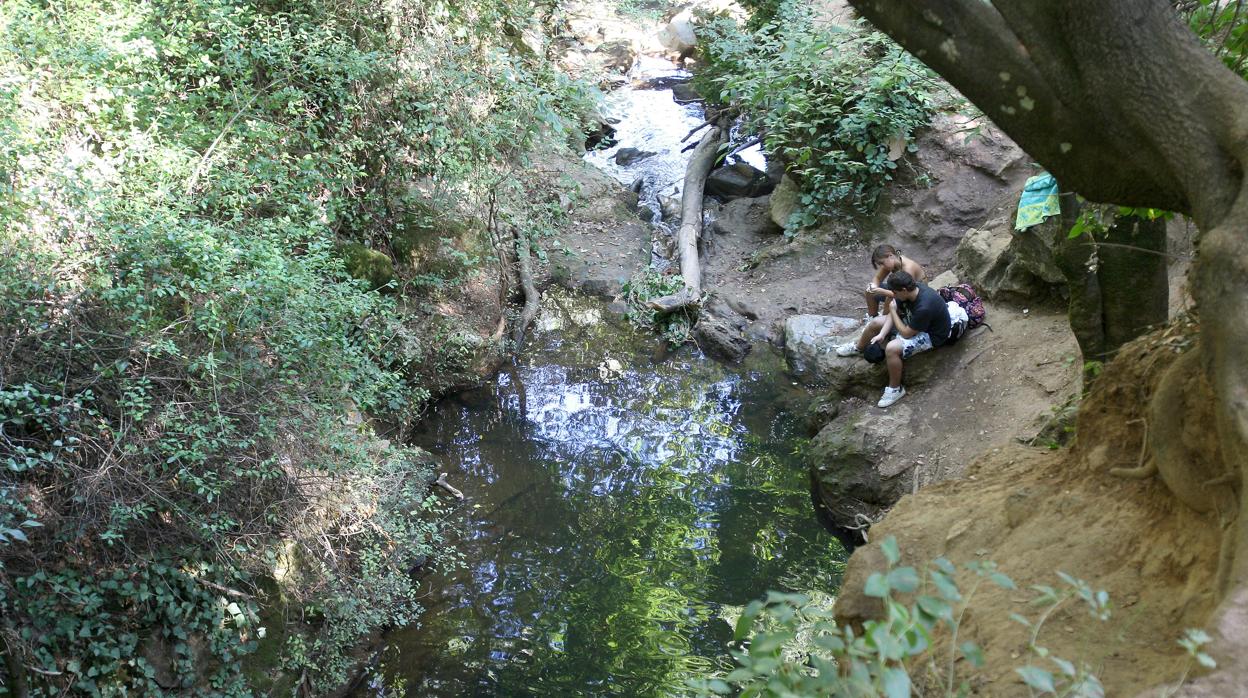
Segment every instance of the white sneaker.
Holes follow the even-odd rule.
[[[880,400],[878,401],[877,406],[881,408],[888,408],[906,395],[904,386],[900,386],[896,388],[886,387]]]
[[[835,353],[836,351],[837,356],[844,357],[852,356],[861,353],[857,346],[856,342],[847,342],[836,347]]]

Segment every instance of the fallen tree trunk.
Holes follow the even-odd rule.
[[[540,297],[535,284],[532,271],[530,241],[527,235],[517,228],[513,229],[520,282],[523,290],[525,301],[521,315],[513,334],[516,355],[520,352],[526,330],[537,314],[539,307]]]
[[[702,138],[692,156],[685,177],[682,198],[681,224],[677,236],[677,248],[679,253],[681,274],[685,284],[695,298],[701,294],[701,269],[698,253],[698,244],[702,230],[702,216],[705,181],[713,168],[725,130],[718,126],[713,126]]]

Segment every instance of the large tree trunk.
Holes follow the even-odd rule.
[[[1062,182],[1092,201],[1159,208],[1190,214],[1200,232],[1194,290],[1201,323],[1200,355],[1216,400],[1215,437],[1226,464],[1236,475],[1209,489],[1229,488],[1241,512],[1228,532],[1227,592],[1213,620],[1220,671],[1183,689],[1195,695],[1239,695],[1248,677],[1248,515],[1248,489],[1241,486],[1248,474],[1248,213],[1245,171],[1248,167],[1248,85],[1207,51],[1165,0],[1116,0],[1110,3],[1081,0],[849,0],[861,13],[947,79]]]
[[[1080,216],[1081,208],[1077,197],[1070,195],[1062,197],[1062,221],[1055,246],[1055,262],[1065,278],[1070,296],[1069,314],[1070,323],[1085,362],[1104,362],[1110,360],[1124,344],[1167,322],[1169,309],[1169,279],[1167,273],[1167,250],[1166,223],[1165,219],[1145,220],[1130,216],[1114,218],[1108,230],[1088,232],[1072,240],[1065,234]]]

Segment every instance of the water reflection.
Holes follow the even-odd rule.
[[[451,542],[465,555],[463,568],[427,579],[424,626],[395,633],[383,655],[385,673],[367,692],[373,695],[668,695],[679,692],[687,676],[702,675],[725,662],[729,625],[720,617],[721,605],[740,605],[771,588],[836,588],[843,552],[813,519],[804,473],[793,458],[790,411],[807,399],[778,374],[774,358],[734,372],[693,355],[680,355],[658,366],[649,362],[649,342],[600,319],[582,300],[549,301],[534,339],[530,357],[490,389],[447,401],[428,422],[418,441],[463,468],[450,474],[470,498]]]

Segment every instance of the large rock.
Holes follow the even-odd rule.
[[[388,255],[357,242],[347,242],[339,245],[339,251],[344,259],[347,272],[356,279],[364,281],[369,284],[370,289],[389,289],[395,277],[394,273],[393,262]]]
[[[1013,230],[1013,208],[1004,210],[1007,215],[997,216],[981,227],[969,230],[956,249],[956,267],[962,279],[971,282],[985,297],[1016,300],[1037,299],[1065,293],[1065,280],[1054,260],[1054,252],[1061,230],[1060,217],[1053,217],[1041,224],[1020,232]]]
[[[842,397],[852,396],[875,401],[888,381],[884,365],[867,363],[861,356],[841,357],[836,355],[835,350],[840,344],[857,339],[863,327],[863,321],[835,316],[797,315],[788,318],[785,323],[784,351],[790,374],[805,384],[825,386],[832,394]],[[905,362],[905,383],[908,388],[925,382],[935,374],[944,351],[936,350],[915,356]]]
[[[869,407],[840,415],[820,430],[805,452],[820,503],[831,523],[838,528],[853,528],[874,520],[909,490],[908,469],[893,462],[887,457],[900,446],[899,441],[910,427],[911,407],[903,403],[884,410]]]
[[[694,337],[698,345],[707,355],[725,362],[734,363],[740,362],[750,351],[751,345],[744,333],[745,324],[739,316],[725,317],[715,314],[704,312],[694,327]]]
[[[697,38],[693,23],[692,9],[685,9],[675,16],[659,30],[658,35],[659,42],[666,49],[677,54],[687,54],[695,48],[697,43]]]
[[[786,319],[784,329],[784,351],[789,370],[794,376],[805,382],[816,383],[824,382],[824,378],[835,372],[836,368],[852,361],[835,355],[835,347],[841,342],[861,331],[862,321],[851,318],[817,315],[795,315]]]
[[[611,41],[605,42],[597,47],[594,52],[602,58],[604,68],[618,72],[628,72],[634,63],[637,53],[631,41],[623,38]]]
[[[671,89],[674,102],[685,104],[703,101],[704,98],[700,95],[691,83],[687,82],[681,82],[673,85]]]
[[[755,197],[769,193],[772,189],[765,173],[744,162],[739,162],[719,168],[712,171],[706,180],[705,189],[706,194],[726,201],[737,198],[748,197]]]
[[[773,222],[770,217],[769,200],[765,197],[735,199],[724,204],[716,211],[709,227],[710,231],[716,234],[744,237],[750,239],[774,235],[782,231]]]
[[[787,228],[792,214],[799,208],[801,191],[796,182],[787,174],[782,176],[779,184],[771,195],[770,206],[770,214],[774,223],[782,228]]]
[[[625,167],[636,163],[654,156],[656,153],[629,147],[625,147],[618,150],[613,158],[616,164]]]

